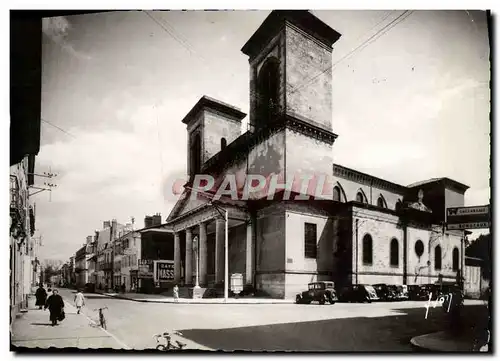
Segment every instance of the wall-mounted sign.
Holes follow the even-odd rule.
[[[489,204],[484,206],[460,207],[447,208],[447,220],[446,218],[447,229],[452,230],[462,230],[471,229],[490,228],[490,208]]]
[[[138,278],[153,278],[153,260],[143,259],[139,259],[138,262]]]
[[[168,260],[157,260],[159,261],[154,261],[154,277],[155,281],[159,282],[160,281],[170,281],[174,280],[174,261]]]

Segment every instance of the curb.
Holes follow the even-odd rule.
[[[237,302],[231,301],[225,302],[205,301],[207,302],[194,301],[190,301],[186,302],[181,299],[177,302],[172,300],[167,300],[157,301],[152,299],[150,300],[145,300],[129,298],[117,295],[109,295],[102,293],[95,293],[107,297],[125,300],[136,302],[147,303],[178,304],[283,304],[294,304],[294,301],[290,300],[289,302],[277,302],[273,301],[267,302],[240,302],[242,301]]]
[[[426,336],[432,335],[432,333],[428,334],[427,334],[416,336],[412,338],[411,338],[410,342],[415,351],[420,352],[435,352],[439,350],[434,350],[430,348],[423,347],[417,340],[418,338]]]

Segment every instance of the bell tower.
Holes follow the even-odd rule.
[[[249,57],[250,77],[250,124],[255,131],[262,129],[278,127],[284,131],[284,139],[285,179],[306,173],[313,176],[320,174],[332,175],[332,146],[337,136],[332,130],[332,48],[341,35],[308,11],[296,10],[274,10],[264,21],[243,47],[241,51]]]

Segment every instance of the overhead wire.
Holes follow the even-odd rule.
[[[293,93],[306,86],[310,84],[320,76],[328,71],[333,71],[334,68],[342,62],[350,57],[357,52],[361,51],[368,46],[385,34],[397,25],[408,18],[413,12],[413,10],[411,11],[406,10],[398,16],[371,36],[366,40],[345,55],[336,62],[330,66],[329,66],[306,82],[304,82],[295,87],[291,92]]]
[[[46,123],[64,133],[74,138],[77,138],[72,134],[70,133],[58,126],[42,118],[40,118],[42,122]]]

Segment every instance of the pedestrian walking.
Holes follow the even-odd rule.
[[[36,298],[36,306],[39,306],[39,309],[42,309],[45,305],[47,298],[47,293],[42,284],[39,284],[39,288],[37,289],[35,294]]]
[[[52,295],[48,297],[45,305],[45,309],[49,308],[50,314],[50,320],[53,326],[57,325],[57,321],[62,321],[64,318],[64,302],[62,298],[58,293],[58,289],[54,289]]]
[[[175,285],[173,289],[173,294],[175,303],[176,302],[178,302],[179,295],[178,292],[179,290],[177,285]]]
[[[76,294],[74,299],[75,305],[77,309],[77,314],[80,314],[81,309],[85,304],[85,299],[83,294],[80,289],[78,291]]]

